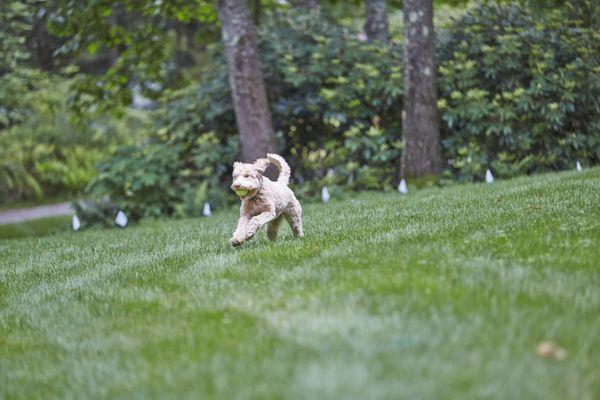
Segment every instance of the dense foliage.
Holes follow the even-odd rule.
[[[29,67],[27,46],[0,28],[10,59],[2,60],[0,99],[0,150],[3,162],[0,169],[0,194],[4,202],[63,192],[76,193],[95,175],[86,196],[97,201],[84,203],[81,210],[97,216],[123,209],[133,218],[167,215],[198,215],[206,201],[216,208],[234,200],[228,193],[230,166],[238,155],[237,132],[225,62],[217,36],[211,7],[173,9],[160,3],[130,1],[118,7],[90,0],[70,14],[70,2],[59,2],[46,14],[50,31],[64,36],[56,54],[68,55],[84,74],[52,74]],[[567,3],[559,1],[554,9],[543,2],[499,2],[482,2],[439,30],[439,104],[447,178],[479,181],[488,167],[499,177],[572,167],[577,159],[584,164],[596,164],[600,157],[600,47],[599,22],[590,0]],[[403,96],[403,58],[400,44],[367,44],[359,26],[340,22],[340,16],[323,8],[309,13],[283,9],[269,0],[263,9],[253,9],[265,80],[280,152],[293,164],[295,190],[304,198],[316,195],[323,184],[331,186],[335,195],[343,189],[391,190],[398,182],[402,148],[401,115]],[[111,115],[103,111],[128,104],[136,90],[156,101],[154,111]],[[27,27],[24,8],[6,9]],[[89,73],[93,58],[101,55],[104,65]],[[120,143],[127,143],[110,158],[105,157]],[[152,119],[153,129],[144,122],[148,115]],[[93,166],[102,160],[96,173]]]
[[[7,0],[0,3],[0,206],[17,201],[38,200],[49,197],[74,195],[80,193],[97,173],[96,168],[97,163],[108,156],[117,146],[136,141],[148,130],[148,116],[134,110],[128,110],[117,117],[105,114],[77,114],[72,109],[73,89],[89,77],[80,73],[76,65],[57,69],[58,56],[54,56],[49,64],[44,54],[60,47],[61,40],[48,34],[46,27],[49,11],[37,0]]]
[[[15,99],[13,104],[19,105],[11,109],[11,125],[0,132],[0,204],[5,204],[15,200],[36,199],[80,193],[97,173],[96,165],[120,145],[133,142],[141,137],[148,128],[147,116],[132,110],[119,119],[108,116],[76,116],[68,106],[68,89],[71,80],[62,78],[52,78],[41,72],[30,70],[32,74],[31,79],[25,79],[23,73],[18,77],[14,75],[6,75],[2,77],[3,85],[0,94],[5,98]]]
[[[440,44],[439,88],[441,97],[439,104],[442,120],[443,144],[451,173],[468,180],[480,177],[483,170],[489,166],[499,175],[505,177],[551,169],[573,168],[577,160],[590,164],[597,163],[600,158],[600,32],[593,19],[594,11],[591,1],[578,1],[576,5],[550,11],[542,18],[523,7],[511,5],[501,7],[487,4],[474,9],[451,26],[447,40]]]
[[[401,52],[399,46],[392,44],[388,47],[366,43],[357,30],[340,27],[326,17],[317,18],[313,15],[288,13],[279,13],[271,18],[272,24],[261,28],[262,53],[274,121],[277,130],[282,133],[281,145],[283,154],[293,160],[296,179],[311,193],[316,192],[310,185],[325,179],[330,184],[343,184],[356,189],[380,188],[389,185],[396,176],[396,167],[399,162],[401,142],[400,126],[403,90]]]
[[[396,176],[401,147],[400,120],[402,85],[402,69],[399,50],[378,47],[359,40],[356,32],[339,26],[326,18],[291,12],[282,12],[273,15],[259,30],[259,40],[275,128],[278,133],[280,151],[292,163],[300,193],[307,195],[316,194],[322,180],[332,184],[342,184],[359,189],[375,189],[390,185]],[[198,215],[205,200],[218,207],[226,203],[230,168],[238,152],[235,121],[230,98],[229,85],[221,46],[216,45],[210,51],[215,63],[207,68],[200,83],[175,93],[154,113],[159,129],[150,142],[136,148],[130,148],[101,166],[101,172],[89,191],[97,197],[107,194],[121,207],[135,217],[147,215],[182,214]]]

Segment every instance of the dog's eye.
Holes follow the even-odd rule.
[[[246,173],[243,175],[243,177],[248,178],[250,177],[250,174]]]

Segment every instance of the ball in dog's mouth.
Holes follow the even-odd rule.
[[[249,191],[245,189],[236,189],[238,190],[234,190],[234,191],[239,198],[243,197],[247,195]]]

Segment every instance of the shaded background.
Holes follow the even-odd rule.
[[[228,189],[232,162],[244,158],[243,144],[254,147],[253,136],[243,136],[232,99],[230,76],[222,39],[221,21],[229,22],[211,1],[7,1],[0,3],[0,207],[5,209],[24,205],[84,199],[76,207],[85,225],[111,224],[117,209],[125,210],[129,217],[199,215],[205,202],[217,209],[235,201]],[[596,164],[600,156],[600,48],[599,17],[594,1],[521,1],[515,2],[485,1],[439,1],[434,4],[437,101],[442,171],[436,171],[435,183],[482,180],[488,167],[500,178],[575,167],[577,161],[584,165]],[[402,176],[403,135],[402,122],[405,94],[402,1],[286,1],[222,1],[222,8],[243,3],[249,12],[245,28],[256,42],[259,70],[266,93],[273,149],[287,158],[293,169],[294,190],[305,200],[318,195],[323,185],[328,185],[334,197],[350,190],[394,190]]]

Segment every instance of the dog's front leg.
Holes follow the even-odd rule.
[[[230,240],[231,245],[238,246],[242,244],[246,239],[246,226],[250,220],[250,216],[244,213],[241,213],[238,222],[236,229],[232,236]]]
[[[250,219],[246,226],[246,233],[245,240],[248,240],[254,236],[260,228],[262,226],[274,219],[276,215],[275,211],[269,210],[257,215]]]

